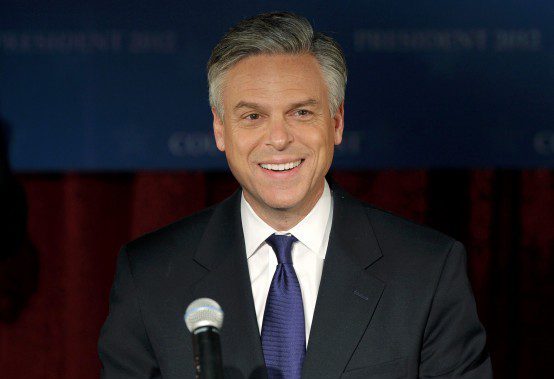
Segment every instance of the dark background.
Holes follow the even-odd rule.
[[[358,198],[456,237],[468,247],[468,267],[481,318],[488,331],[488,342],[496,378],[549,378],[553,334],[554,170],[554,3],[547,1],[350,1],[324,2],[244,1],[237,4],[219,1],[116,2],[98,1],[75,4],[67,1],[6,1],[0,5],[0,220],[0,378],[98,378],[99,365],[95,342],[108,310],[108,297],[119,247],[130,239],[224,199],[238,187],[212,141],[204,68],[211,48],[228,27],[243,17],[270,10],[293,10],[307,16],[316,28],[328,32],[344,46],[350,71],[346,103],[346,135],[330,176]]]
[[[307,16],[316,28],[331,35],[344,47],[349,70],[346,101],[346,138],[336,158],[336,168],[351,169],[369,168],[532,167],[554,167],[554,2],[546,0],[437,0],[251,1],[140,1],[55,1],[3,0],[0,10],[0,112],[13,128],[10,153],[13,168],[19,171],[111,170],[226,169],[225,160],[212,143],[211,122],[204,69],[212,48],[227,29],[243,17],[270,10],[291,10]]]

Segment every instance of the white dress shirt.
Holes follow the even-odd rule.
[[[326,252],[331,228],[333,207],[330,189],[325,180],[323,194],[314,207],[305,218],[288,231],[276,231],[259,217],[245,199],[243,193],[241,201],[241,217],[251,284],[259,329],[261,334],[265,306],[272,279],[278,264],[276,256],[273,250],[265,241],[272,233],[294,235],[298,240],[293,246],[291,254],[294,268],[300,284],[303,302],[307,345],[311,326]]]

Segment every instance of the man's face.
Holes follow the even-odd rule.
[[[243,59],[227,72],[222,95],[224,110],[223,121],[214,112],[214,132],[218,149],[225,152],[231,171],[242,187],[247,201],[261,217],[271,215],[274,210],[289,211],[294,215],[305,216],[317,202],[324,188],[324,178],[332,162],[334,146],[341,142],[343,129],[343,104],[332,117],[329,108],[327,87],[316,59],[310,55],[259,55]]]

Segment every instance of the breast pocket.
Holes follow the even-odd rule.
[[[341,376],[341,378],[348,379],[368,379],[372,378],[387,379],[399,379],[407,377],[407,363],[405,358],[399,358],[391,361],[369,366],[357,368],[345,371]]]

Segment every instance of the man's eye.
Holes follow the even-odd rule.
[[[246,119],[249,120],[257,120],[261,117],[260,116],[259,114],[250,114],[246,116]]]
[[[303,109],[299,109],[301,110],[297,110],[296,113],[299,116],[306,116],[310,115],[311,112],[307,110]]]

